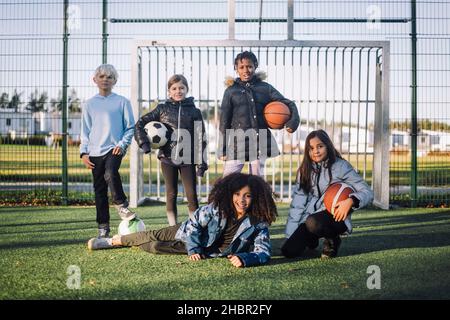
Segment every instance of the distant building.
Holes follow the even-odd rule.
[[[429,130],[421,130],[417,136],[417,156],[424,156],[431,152],[450,152],[450,132],[435,131]],[[391,141],[390,150],[394,152],[411,152],[411,137],[409,132],[405,131],[395,130],[391,130]]]
[[[429,130],[422,130],[419,135],[418,138],[421,144],[425,144],[429,151],[436,152],[450,152],[450,132],[435,131]]]
[[[390,137],[390,151],[397,152],[404,152],[409,151],[410,141],[410,136],[409,132],[405,131],[395,130],[391,130]]]
[[[0,136],[9,137],[13,140],[17,138],[26,138],[35,135],[48,135],[51,139],[62,135],[62,115],[57,112],[47,113],[49,112],[37,112],[25,111],[17,112],[7,109],[0,109]],[[67,127],[69,142],[77,143],[80,141],[81,123],[81,113],[70,113],[67,122]],[[51,140],[48,144],[52,144]]]
[[[8,136],[13,139],[18,138],[26,138],[35,134],[35,124],[33,118],[33,113],[29,111],[17,112],[7,109],[0,109],[0,136]]]
[[[57,112],[48,113],[46,112],[39,112],[34,114],[35,125],[36,129],[36,134],[62,134],[62,117],[61,113]],[[68,137],[71,141],[78,142],[80,141],[81,125],[81,113],[69,113],[67,121],[67,127]]]

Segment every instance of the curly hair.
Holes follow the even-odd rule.
[[[249,51],[245,51],[240,53],[235,57],[234,63],[234,67],[236,70],[238,63],[238,62],[242,62],[242,60],[247,59],[251,61],[252,61],[256,70],[258,67],[258,62],[257,58],[253,52]]]
[[[224,177],[220,178],[215,182],[208,199],[208,203],[213,203],[222,215],[226,217],[234,217],[236,213],[233,203],[233,194],[237,192],[246,186],[249,186],[251,192],[252,200],[250,206],[247,211],[247,215],[251,218],[252,221],[261,222],[267,222],[269,225],[276,220],[278,213],[273,197],[273,193],[270,185],[262,178],[258,176],[241,173],[233,173]]]

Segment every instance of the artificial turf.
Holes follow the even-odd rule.
[[[329,299],[450,299],[450,211],[446,209],[361,210],[353,214],[354,230],[352,235],[344,238],[337,258],[325,261],[320,259],[320,247],[315,251],[308,251],[305,257],[298,259],[288,259],[281,257],[279,248],[283,240],[283,233],[289,205],[279,205],[279,218],[270,228],[273,254],[269,265],[247,268],[235,268],[224,258],[210,259],[194,262],[189,261],[185,255],[153,255],[135,248],[88,251],[86,244],[88,239],[96,235],[95,207],[0,207],[0,299],[151,299],[202,300]],[[137,213],[145,222],[148,228],[159,228],[167,225],[163,205],[136,208]],[[373,268],[379,268],[379,289],[369,289],[367,284],[373,283]],[[113,232],[117,230],[119,218],[111,208]],[[75,269],[80,274],[79,289],[73,277]],[[180,212],[186,206],[179,203]],[[181,214],[181,218],[186,218],[186,214]]]

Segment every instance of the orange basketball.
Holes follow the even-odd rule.
[[[324,197],[324,204],[327,211],[333,215],[334,215],[334,206],[339,202],[348,199],[350,194],[354,193],[354,192],[353,188],[349,185],[344,183],[333,183],[326,189]]]
[[[286,123],[290,118],[291,115],[290,110],[287,105],[278,101],[274,101],[267,104],[264,109],[263,113],[267,124],[270,128],[275,129],[279,129],[283,128]]]

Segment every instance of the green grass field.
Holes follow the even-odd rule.
[[[46,146],[0,145],[0,181],[45,182],[61,182],[62,161],[61,149],[55,150]],[[429,156],[418,159],[418,181],[419,185],[439,186],[446,185],[450,178],[450,162],[447,153],[440,156]],[[411,167],[410,157],[403,155],[392,154],[390,171],[391,175],[391,185],[408,185],[410,181]],[[68,164],[69,182],[91,182],[91,172],[84,167],[79,157],[79,148],[71,145],[68,149]],[[289,166],[291,155],[285,154],[281,162],[281,156],[277,158],[274,169],[276,182],[280,181],[282,170],[285,183],[289,182],[289,171],[294,177],[301,160],[298,154],[292,154],[292,172]],[[209,172],[211,181],[223,173],[223,162],[217,160],[213,154],[209,160],[210,167]],[[364,155],[351,155],[349,159],[353,166],[361,171],[364,169]],[[124,181],[128,181],[129,173],[129,152],[123,160],[121,167],[121,173],[124,177]],[[366,179],[370,182],[372,175],[372,156],[367,156]],[[149,176],[150,157],[144,156],[144,180],[148,182]],[[156,156],[152,156],[152,180],[156,179]],[[272,175],[272,162],[268,161],[266,168],[268,174]],[[347,159],[349,155],[342,155]],[[283,162],[283,170],[280,169]]]
[[[0,299],[178,299],[183,300],[236,299],[240,300],[265,299],[450,299],[450,211],[446,209],[413,209],[390,211],[366,210],[354,214],[354,234],[343,239],[339,257],[326,261],[318,259],[320,251],[310,252],[306,257],[299,259],[286,259],[279,256],[288,207],[280,204],[280,216],[271,229],[273,248],[273,257],[269,265],[242,269],[235,268],[225,259],[210,259],[197,262],[190,262],[186,256],[152,255],[135,248],[124,248],[91,252],[87,250],[86,241],[96,234],[95,207],[0,207],[0,269]],[[138,207],[137,212],[150,228],[164,227],[166,223],[164,206]],[[367,273],[368,267],[374,265],[380,268],[381,289],[367,289],[367,281],[372,274]],[[77,266],[81,272],[80,289],[68,289],[67,282],[71,275],[69,266]],[[117,227],[119,221],[114,212],[111,225]]]

